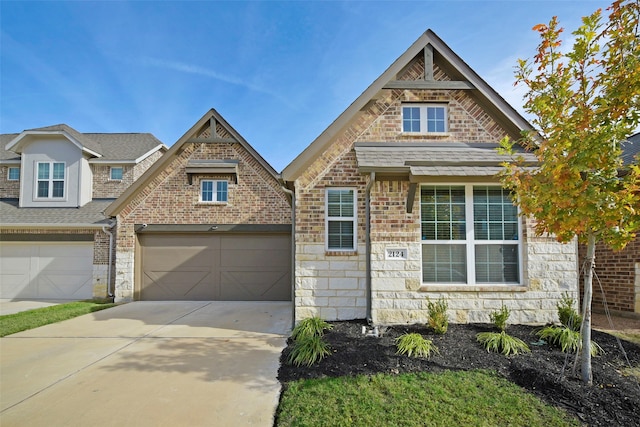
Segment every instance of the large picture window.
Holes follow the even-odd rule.
[[[421,187],[421,227],[423,283],[483,284],[520,284],[520,239],[518,213],[516,208],[511,201],[509,192],[498,186],[478,185],[425,186]]]
[[[326,236],[326,246],[327,250],[349,251],[355,251],[356,247],[356,190],[348,188],[331,188],[326,190],[326,216],[325,220]]]
[[[37,162],[37,175],[36,190],[37,198],[64,198],[65,182],[65,164],[57,162]]]

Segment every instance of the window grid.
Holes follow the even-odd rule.
[[[20,168],[18,167],[9,167],[8,170],[8,174],[7,179],[10,181],[18,181],[20,178]]]
[[[441,104],[433,105],[435,104],[426,105],[420,105],[406,106],[402,107],[402,131],[406,133],[428,134],[429,133],[445,133],[448,131],[447,122],[447,105]]]
[[[354,251],[356,247],[356,193],[355,189],[334,188],[326,190],[326,217],[325,221],[326,235],[326,250]]]
[[[39,162],[37,165],[37,186],[36,190],[37,198],[64,198],[65,174],[65,164],[58,162]]]
[[[110,179],[113,180],[122,180],[123,178],[123,168],[121,167],[111,167],[110,172]]]
[[[228,181],[223,181],[203,180],[201,183],[200,201],[205,202],[218,202],[222,203],[228,201]]]
[[[468,184],[456,186],[422,186],[421,191],[421,207],[423,283],[520,283],[520,241],[517,208],[513,205],[509,192],[498,186],[485,185],[474,186]],[[459,212],[466,212],[466,218],[473,218],[473,227],[465,227],[465,215]]]

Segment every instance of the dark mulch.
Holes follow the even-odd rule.
[[[450,325],[447,333],[442,336],[436,335],[425,327],[415,326],[397,326],[388,328],[380,338],[366,337],[362,334],[363,321],[332,322],[334,327],[324,335],[334,353],[320,363],[310,367],[294,367],[286,363],[289,347],[282,353],[279,379],[283,385],[290,381],[301,379],[384,373],[393,374],[422,371],[439,372],[446,370],[488,369],[497,371],[504,377],[537,395],[545,401],[575,414],[583,423],[593,426],[640,426],[640,385],[634,377],[621,375],[620,370],[628,365],[614,336],[593,330],[592,337],[604,350],[606,354],[592,358],[593,386],[585,386],[580,379],[572,376],[573,356],[568,356],[550,345],[530,345],[531,353],[507,357],[494,353],[488,353],[476,340],[476,333],[493,330],[491,326],[482,324]],[[417,332],[432,340],[441,354],[433,356],[428,360],[396,355],[395,338],[406,332]],[[506,332],[529,343],[538,342],[535,333],[540,327],[520,325],[510,325]],[[640,346],[626,341],[621,341],[632,366],[640,367]]]

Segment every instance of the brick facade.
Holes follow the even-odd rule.
[[[8,173],[9,167],[19,167],[19,165],[2,165],[0,168],[0,198],[18,198],[20,191],[20,180],[8,180]]]
[[[327,320],[364,318],[366,314],[366,286],[365,201],[368,176],[359,173],[353,148],[355,142],[456,142],[497,143],[508,133],[466,90],[382,89],[334,136],[328,146],[295,181],[296,197],[296,278],[295,299],[296,321],[316,314]],[[499,309],[503,303],[512,310],[510,322],[539,324],[557,320],[556,303],[564,292],[577,298],[577,249],[575,244],[563,245],[548,237],[534,237],[530,223],[524,225],[522,248],[524,284],[517,286],[424,286],[422,280],[419,190],[416,195],[413,212],[407,214],[408,179],[381,178],[371,184],[370,209],[372,321],[376,324],[397,324],[427,321],[427,298],[436,299],[443,297],[449,302],[449,318],[455,322],[489,322],[489,312]],[[357,191],[358,244],[356,253],[334,253],[325,251],[325,187],[355,187]],[[448,111],[448,132],[440,135],[407,135],[402,132],[402,102],[446,102]],[[418,55],[396,79],[412,80],[423,74],[424,64],[422,55]],[[387,247],[408,249],[408,260],[386,261],[384,252]],[[452,80],[437,65],[433,71],[437,80]],[[487,180],[498,184],[495,178]]]
[[[134,297],[135,255],[137,240],[133,224],[291,224],[291,206],[278,181],[239,143],[205,143],[185,143],[180,153],[156,176],[148,183],[139,189],[133,198],[117,216],[118,224],[116,283],[116,299],[121,300],[130,300]],[[191,185],[185,169],[189,160],[222,160],[238,160],[237,182],[230,180],[228,186],[228,203],[200,203],[200,183],[202,179],[221,179],[230,177],[218,175],[214,177],[194,174]],[[230,136],[224,129],[218,129],[218,135],[225,138]],[[200,136],[208,138],[208,133]]]
[[[640,315],[640,237],[636,237],[622,251],[614,251],[601,244],[596,244],[595,262],[596,266],[593,284],[593,293],[592,308],[597,311],[603,311],[605,298],[609,310],[627,313],[634,313]],[[580,245],[580,259],[581,265],[586,256],[586,246]]]

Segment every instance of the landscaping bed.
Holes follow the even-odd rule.
[[[566,354],[548,344],[541,344],[535,333],[540,327],[520,325],[510,325],[507,332],[529,344],[532,352],[508,357],[501,354],[487,352],[476,340],[476,333],[496,330],[493,326],[484,324],[450,325],[445,335],[436,335],[425,326],[396,326],[387,328],[379,338],[365,336],[362,332],[365,321],[348,321],[344,322],[331,322],[333,329],[326,331],[325,338],[331,349],[331,355],[312,366],[293,366],[286,363],[292,343],[282,352],[279,379],[285,387],[287,382],[300,379],[364,375],[379,373],[395,374],[426,371],[433,372],[486,369],[495,371],[500,375],[538,396],[546,402],[564,409],[575,416],[583,423],[593,426],[640,426],[640,385],[637,378],[628,374],[628,365],[615,337],[598,331],[593,331],[592,338],[604,349],[604,354],[592,358],[593,386],[586,386],[571,374],[574,356]],[[395,341],[399,335],[416,332],[433,341],[440,351],[427,360],[397,355]],[[622,341],[627,356],[637,373],[640,364],[640,346],[626,341]]]

